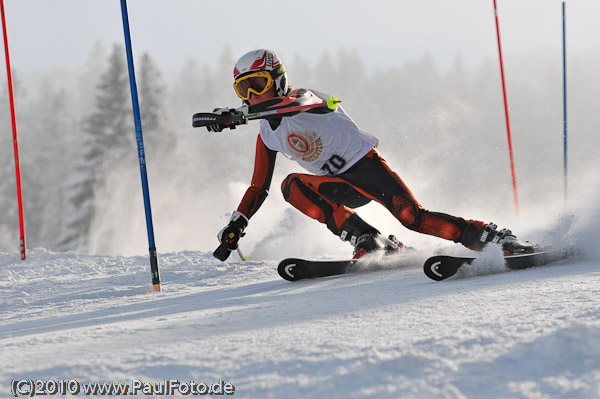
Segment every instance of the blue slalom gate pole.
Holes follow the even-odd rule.
[[[157,253],[155,244],[150,202],[144,147],[141,120],[133,60],[132,49],[129,25],[126,0],[121,0],[121,4],[124,32],[128,65],[133,109],[139,162],[142,185],[149,245],[150,258],[152,278],[152,283],[155,291],[161,291]]]
[[[567,181],[567,93],[566,70],[567,69],[566,62],[566,18],[565,3],[563,0],[562,7],[562,15],[563,17],[562,21],[563,33],[563,131],[564,153],[564,191],[565,201],[567,198],[567,192],[568,188]]]

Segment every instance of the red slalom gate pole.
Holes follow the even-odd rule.
[[[505,81],[500,36],[498,16],[496,0],[493,0],[497,36],[499,55],[501,76],[502,84],[504,105],[506,122],[508,143],[512,181],[517,218],[519,215],[519,206],[517,188],[513,151],[509,117],[509,112],[507,102],[506,86]]]
[[[3,32],[6,62],[7,76],[9,96],[10,107],[13,138],[16,180],[19,216],[20,238],[20,245],[21,259],[26,260],[26,248],[23,209],[21,182],[20,163],[19,158],[18,141],[15,110],[10,61],[7,34],[5,16],[4,0],[0,0],[0,6]]]

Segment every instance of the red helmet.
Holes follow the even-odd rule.
[[[237,95],[245,101],[247,101],[251,93],[258,95],[262,94],[274,86],[277,96],[282,96],[288,93],[287,75],[285,68],[278,57],[273,51],[266,49],[260,49],[249,52],[241,57],[236,64],[233,71],[235,81],[233,85]]]

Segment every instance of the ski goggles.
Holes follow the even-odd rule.
[[[266,71],[259,71],[237,78],[233,85],[237,95],[243,100],[248,100],[252,93],[258,96],[267,92],[273,85],[274,81],[270,73]]]

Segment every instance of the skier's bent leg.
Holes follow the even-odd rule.
[[[341,228],[354,211],[342,205],[334,203],[323,196],[315,189],[313,184],[308,184],[304,181],[320,177],[301,174],[291,174],[282,182],[282,190],[284,199],[304,214],[325,224],[334,234],[339,235]]]
[[[392,170],[375,148],[354,166],[339,176],[347,182],[383,205],[407,228],[418,232],[439,237],[457,242],[472,248],[477,242],[486,224],[476,220],[467,220],[447,214],[427,211],[423,208],[398,174]]]
[[[289,175],[282,183],[282,190],[285,200],[306,215],[327,225],[330,231],[339,236],[342,240],[351,241],[356,240],[357,236],[367,231],[375,231],[377,230],[361,219],[351,207],[357,207],[368,203],[371,199],[365,197],[341,179],[335,177],[319,176],[293,173]],[[341,201],[349,205],[343,205]]]
[[[473,248],[487,223],[475,220],[466,220],[462,218],[447,214],[437,212],[433,212],[423,209],[419,203],[410,201],[406,199],[400,199],[394,198],[394,206],[392,212],[397,219],[406,227],[410,229],[421,233],[435,236],[463,244],[468,247]]]

